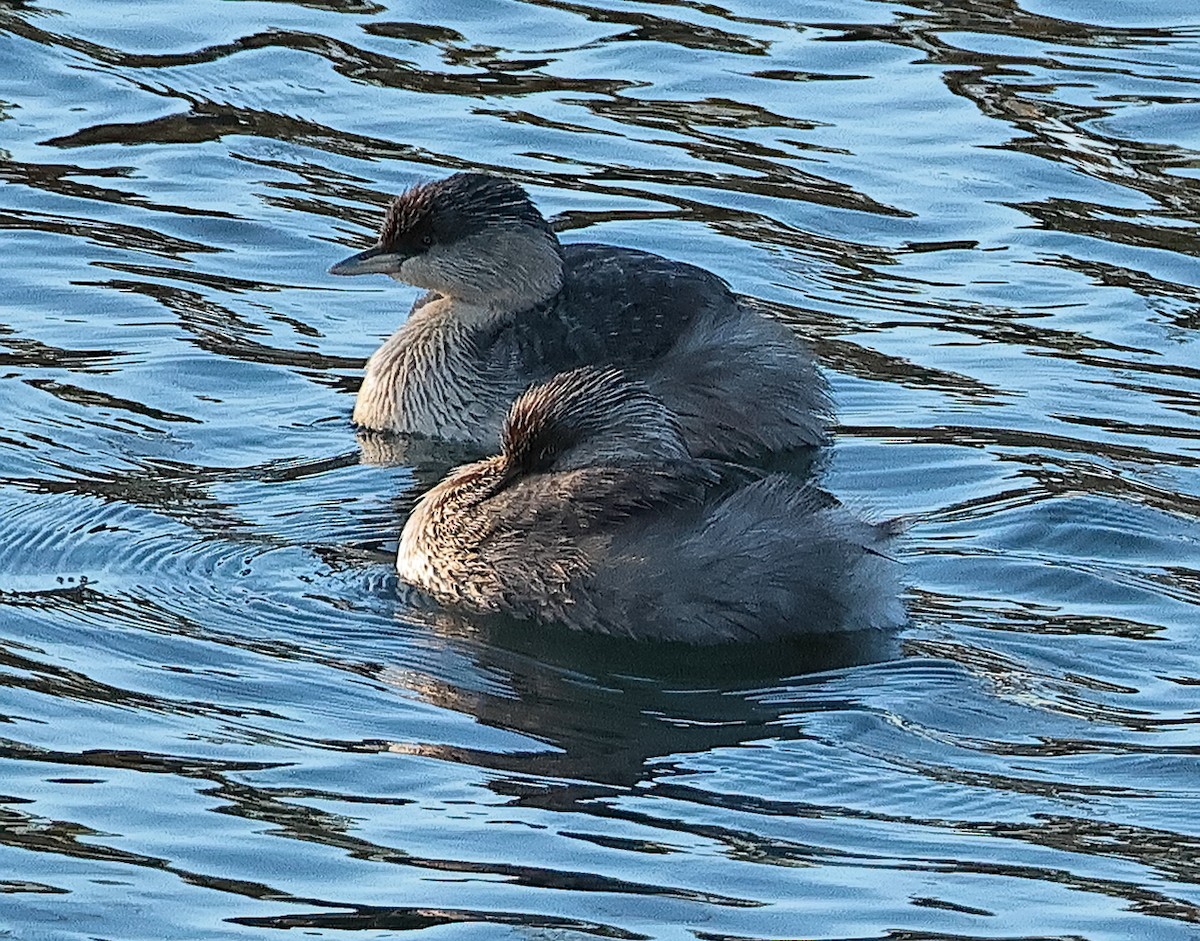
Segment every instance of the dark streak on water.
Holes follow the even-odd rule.
[[[0,341],[0,935],[28,938],[448,937],[460,938],[1194,938],[1200,929],[1200,356],[1200,13],[1183,0],[1144,4],[917,0],[909,3],[471,2],[393,5],[359,2],[109,3],[0,3],[0,225],[5,231]],[[408,608],[389,570],[402,514],[456,454],[355,440],[347,421],[361,363],[416,293],[386,284],[334,284],[323,269],[370,238],[386,198],[410,183],[464,167],[502,171],[528,185],[564,235],[653,249],[712,268],[811,342],[832,378],[843,422],[824,482],[852,505],[915,520],[904,549],[914,624],[895,638],[828,638],[808,648],[691,654],[470,622]]]

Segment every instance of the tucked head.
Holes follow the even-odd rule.
[[[641,384],[613,368],[586,367],[561,374],[525,392],[513,402],[502,431],[501,453],[457,469],[422,497],[403,529],[397,565],[405,579],[427,586],[441,579],[440,568],[477,559],[472,549],[498,525],[562,537],[570,530],[562,528],[569,515],[553,512],[570,508],[579,518],[605,515],[614,504],[614,487],[631,478],[607,477],[608,491],[595,491],[596,477],[586,484],[587,493],[574,492],[561,478],[580,468],[627,469],[637,462],[651,462],[661,471],[663,462],[684,460],[689,456],[674,415]],[[525,480],[543,474],[560,479],[560,486],[535,490],[536,504],[509,503],[499,509],[488,501]],[[639,492],[619,495],[627,506],[644,496]]]
[[[557,375],[545,383],[529,389],[513,403],[502,431],[502,456],[510,472],[531,473],[641,460],[681,460],[689,456],[677,419],[645,386],[614,368],[585,367]]]
[[[561,251],[553,231],[522,188],[511,181],[481,173],[459,173],[438,181],[412,187],[393,201],[387,212],[377,245],[331,266],[330,273],[340,275],[383,273],[405,282],[476,303],[538,303],[561,288],[562,268]]]

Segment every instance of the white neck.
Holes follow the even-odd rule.
[[[498,319],[493,311],[445,296],[427,302],[413,311],[409,318],[368,360],[352,417],[355,423],[374,430],[423,435],[449,440],[470,442],[493,449],[497,443],[500,424],[509,399],[517,393],[503,389],[495,376],[489,375],[476,350],[475,338],[479,330]]]

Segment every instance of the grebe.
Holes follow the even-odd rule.
[[[904,620],[894,562],[883,554],[895,529],[858,520],[824,492],[784,474],[767,474],[690,455],[680,423],[645,385],[612,368],[587,367],[562,374],[525,392],[513,404],[502,429],[502,453],[455,470],[421,499],[404,526],[396,562],[401,579],[443,604],[479,614],[499,614],[636,639],[681,641],[698,644],[774,639],[797,633],[897,626]]]
[[[363,428],[465,442],[491,452],[510,403],[531,384],[583,365],[616,365],[645,383],[676,415],[692,453],[754,461],[775,453],[826,443],[830,411],[826,386],[807,349],[789,329],[741,304],[724,281],[704,269],[641,251],[593,243],[561,244],[523,189],[510,181],[479,173],[461,173],[410,189],[392,201],[376,245],[329,268],[334,275],[382,274],[428,290],[414,305],[405,323],[369,358],[352,417]]]

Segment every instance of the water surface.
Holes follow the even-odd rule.
[[[0,934],[25,939],[375,938],[858,939],[1189,939],[1200,931],[1200,65],[1200,14],[1185,0],[1139,4],[988,0],[876,2],[371,2],[9,3],[0,6],[0,228],[0,880]],[[912,625],[893,638],[831,638],[799,651],[722,653],[647,649],[530,630],[494,631],[403,604],[390,565],[403,512],[448,455],[379,455],[356,440],[348,418],[364,358],[400,321],[417,292],[382,280],[331,278],[327,265],[369,243],[389,195],[459,168],[499,171],[525,184],[563,236],[650,249],[714,269],[811,343],[833,384],[841,420],[823,483],[855,508],[914,519],[903,549]]]

